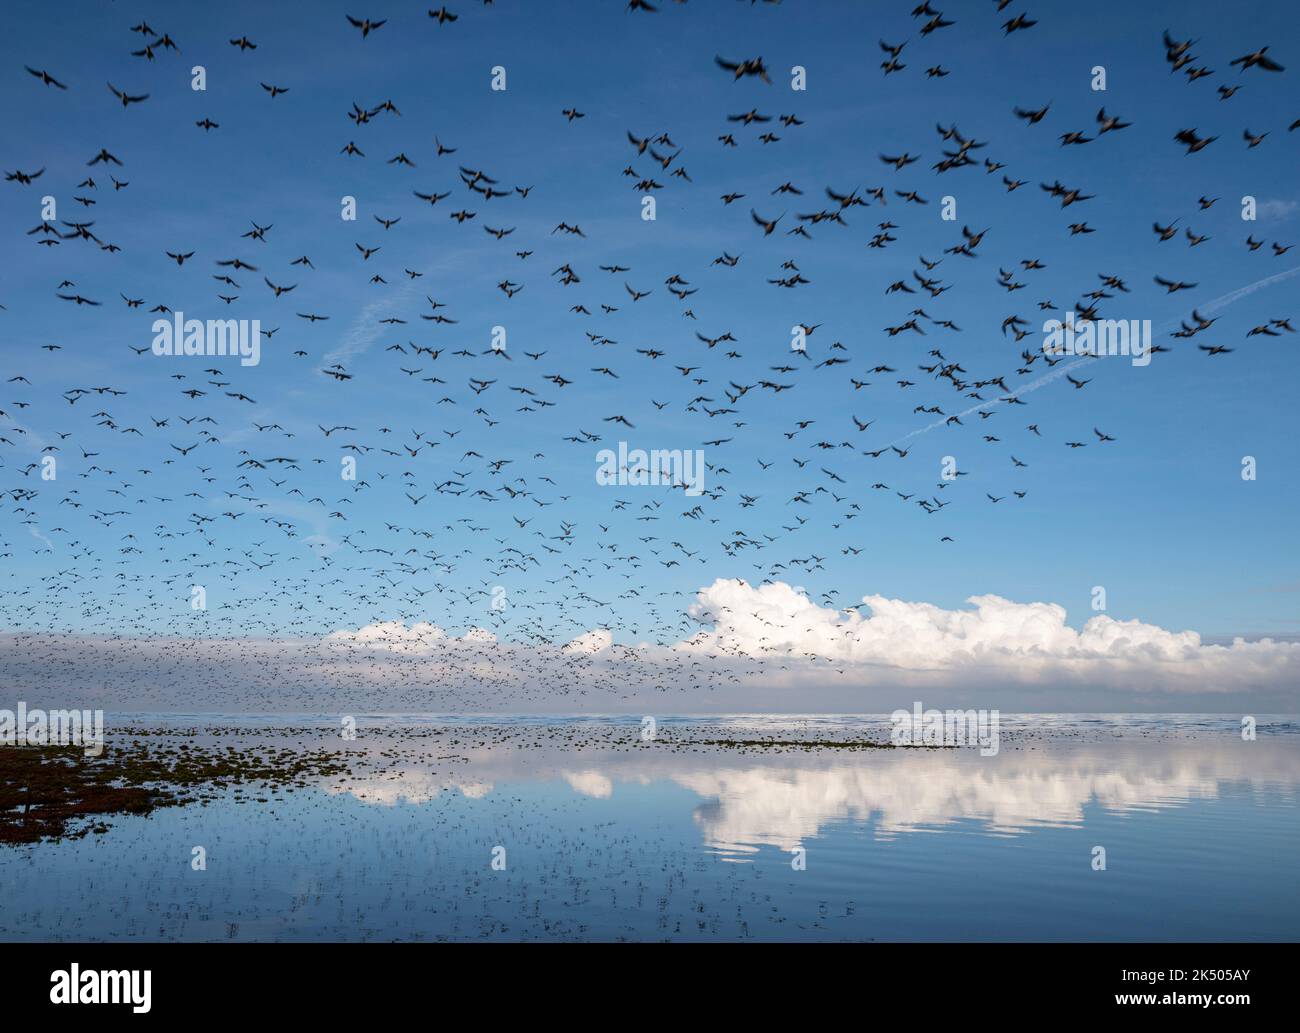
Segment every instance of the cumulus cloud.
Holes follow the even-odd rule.
[[[1077,630],[1068,625],[1066,608],[1050,602],[1019,603],[994,595],[971,596],[968,609],[949,610],[930,604],[866,595],[861,600],[869,614],[823,608],[782,582],[756,587],[742,581],[720,579],[700,591],[688,613],[699,622],[714,625],[680,644],[681,649],[755,657],[766,656],[803,657],[918,676],[913,680],[947,683],[966,675],[993,673],[1013,681],[1084,680],[1125,687],[1174,689],[1193,686],[1203,691],[1230,691],[1254,684],[1295,684],[1300,673],[1300,643],[1235,639],[1231,645],[1207,645],[1195,631],[1172,631],[1136,620],[1120,621],[1099,613]]]
[[[425,654],[433,652],[444,646],[461,643],[466,644],[493,645],[499,640],[491,630],[472,626],[460,637],[449,636],[442,627],[428,622],[416,622],[408,625],[401,621],[382,621],[367,625],[355,630],[341,629],[324,637],[326,647],[371,650],[383,650],[396,653]]]
[[[606,629],[596,629],[584,633],[571,640],[564,648],[568,651],[593,654],[602,652],[611,647],[613,640],[612,633]]]
[[[325,644],[330,647],[380,649],[398,652],[425,652],[447,639],[447,634],[441,627],[427,622],[418,622],[408,626],[403,621],[387,621],[367,625],[355,630],[341,630],[333,632],[324,638]]]
[[[959,609],[868,594],[850,610],[826,609],[784,582],[755,586],[738,579],[719,579],[699,590],[686,612],[702,629],[672,646],[616,644],[609,628],[589,629],[564,643],[532,633],[523,638],[472,627],[457,636],[431,622],[380,621],[314,638],[199,638],[0,633],[0,679],[31,702],[105,705],[109,709],[213,709],[280,711],[597,712],[682,713],[752,711],[886,713],[919,699],[935,704],[1064,711],[1238,709],[1292,713],[1300,699],[1300,642],[1270,640],[1207,643],[1196,633],[1098,614],[1074,628],[1064,607],[1050,602],[1017,602],[994,595],[973,596]]]

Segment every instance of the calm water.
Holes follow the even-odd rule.
[[[1260,717],[1258,741],[1242,742],[1237,719],[1199,716],[1003,715],[1002,749],[992,758],[973,748],[929,750],[760,749],[697,745],[702,740],[784,737],[797,740],[887,738],[886,719],[856,717],[665,719],[655,742],[641,742],[636,719],[361,717],[356,741],[340,741],[332,718],[226,717],[131,717],[155,733],[225,730],[213,743],[331,746],[354,760],[351,779],[326,778],[293,793],[253,791],[138,817],[113,816],[109,832],[80,839],[0,848],[0,939],[373,940],[503,939],[1092,940],[1294,940],[1300,937],[1300,727],[1294,719]],[[206,871],[191,868],[194,846],[206,850]],[[1105,848],[1106,870],[1092,869],[1096,846]],[[491,867],[496,847],[504,848],[504,871]]]

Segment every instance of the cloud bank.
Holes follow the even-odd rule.
[[[312,639],[135,637],[18,633],[0,634],[0,679],[13,697],[38,705],[95,705],[111,710],[254,711],[325,713],[430,712],[698,713],[791,712],[887,713],[921,699],[928,705],[959,705],[1031,711],[1175,711],[1295,713],[1300,709],[1300,643],[1269,640],[1208,644],[1197,634],[1098,614],[1076,629],[1063,606],[1045,602],[1020,603],[993,595],[972,596],[961,609],[866,594],[860,606],[841,611],[820,606],[788,584],[719,579],[699,590],[686,612],[702,627],[695,635],[668,646],[616,643],[610,630],[596,627],[562,643],[534,634],[517,641],[504,621],[497,632],[471,626],[458,635],[430,622],[379,621]]]
[[[952,684],[965,677],[997,676],[1014,682],[1083,681],[1123,688],[1232,692],[1258,685],[1300,684],[1300,643],[1237,639],[1229,646],[1205,644],[1195,631],[1174,632],[1136,620],[1121,621],[1102,614],[1091,617],[1079,631],[1068,625],[1066,608],[1049,602],[1019,603],[991,594],[968,598],[971,609],[947,610],[934,605],[867,595],[861,601],[871,614],[822,608],[784,582],[755,587],[743,581],[720,579],[701,591],[688,611],[695,620],[713,625],[678,648],[750,656],[800,657],[863,668],[864,679],[888,677],[880,668],[907,675],[913,684]]]

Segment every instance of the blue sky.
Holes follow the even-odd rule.
[[[618,641],[675,640],[694,628],[680,616],[699,588],[723,577],[784,580],[829,607],[853,606],[866,593],[959,609],[972,594],[1061,603],[1076,626],[1089,617],[1092,586],[1106,587],[1109,615],[1212,636],[1300,633],[1293,463],[1296,336],[1244,337],[1268,319],[1299,319],[1296,274],[1222,306],[1214,327],[1189,342],[1167,338],[1192,309],[1300,267],[1300,252],[1246,251],[1245,237],[1300,244],[1296,70],[1238,72],[1228,61],[1265,44],[1289,67],[1300,14],[1291,4],[1192,4],[1028,5],[1039,25],[1006,37],[993,3],[939,4],[956,25],[922,38],[910,5],[667,3],[654,15],[627,13],[619,3],[461,3],[458,22],[439,27],[414,5],[66,5],[53,25],[43,4],[11,4],[0,150],[5,171],[47,169],[33,185],[0,184],[3,361],[4,385],[0,488],[40,490],[37,499],[0,504],[9,629],[209,634],[317,633],[399,618],[562,638],[606,626]],[[1082,391],[1059,378],[992,416],[910,437],[908,458],[863,456],[926,426],[915,405],[974,405],[916,368],[935,347],[975,379],[1003,375],[1014,390],[1043,375],[1016,376],[1019,350],[1041,345],[1039,299],[1067,309],[1104,274],[1122,276],[1133,292],[1102,303],[1105,317],[1148,319],[1172,351],[1140,369],[1114,358],[1090,363]],[[204,361],[141,356],[158,302],[200,318],[249,318],[278,329],[255,368],[217,359],[227,387],[208,387]],[[595,452],[620,440],[641,448],[705,448],[712,497],[697,520],[679,491],[597,486]],[[826,208],[825,188],[891,191],[803,241],[784,235],[798,213]],[[121,252],[71,239],[46,249],[31,235],[45,194]],[[942,144],[934,126],[955,124],[1006,169],[933,172]],[[384,555],[304,543],[308,536],[370,548],[432,550],[434,570],[404,575]],[[770,146],[725,117],[752,109],[803,120]],[[1167,68],[1161,30],[1186,40],[1213,76],[1194,83]],[[532,193],[486,202],[461,185],[457,162]],[[949,289],[940,298],[883,291],[918,268],[923,254]],[[625,134],[668,134],[681,154],[666,173],[629,145]],[[281,488],[258,470],[238,489],[239,462],[275,455],[302,461]],[[713,56],[763,57],[776,82],[732,81]],[[1133,124],[1080,147],[1061,147],[1060,133],[1093,130],[1099,106]],[[886,337],[917,306],[962,328]],[[645,223],[627,165],[659,180],[657,220]],[[63,448],[57,484],[20,473],[47,443]],[[341,444],[372,447],[359,461],[360,492],[337,479]],[[795,383],[779,396],[755,387],[725,416],[701,411],[726,406],[726,384]],[[1037,184],[1059,180],[1096,197],[1063,211]],[[231,291],[212,279],[217,258],[257,264]],[[141,60],[141,19],[181,46]],[[963,226],[988,231],[975,259],[948,254]],[[806,361],[789,353],[791,324],[818,324]],[[906,41],[901,74],[882,75],[880,41]],[[1158,241],[1150,224],[1174,221],[1212,239]],[[201,437],[180,418],[213,416],[216,442],[176,455]],[[195,512],[214,517],[209,539],[172,538]],[[510,359],[452,352],[487,350],[493,325],[506,326]],[[1219,140],[1192,156],[1172,136],[1188,126]],[[789,291],[769,284],[789,259],[812,282]],[[85,164],[103,146],[124,160],[115,192],[105,167]],[[401,110],[357,127],[345,115],[390,100]],[[729,557],[719,545],[740,531],[770,545]],[[415,442],[414,431],[441,444],[400,460],[379,451]],[[1035,331],[1018,346],[998,328],[1015,312]],[[436,361],[384,349],[410,342],[445,349]],[[750,204],[765,216],[788,213],[770,238],[749,220]],[[950,454],[967,476],[939,490],[940,461]],[[64,391],[106,385],[128,392],[65,402]],[[1029,128],[1011,110],[1050,103],[1047,119]],[[209,613],[190,611],[189,584],[209,585]],[[882,219],[897,224],[887,249],[865,246]],[[1151,281],[1156,274],[1199,284],[1170,297]],[[676,273],[699,292],[679,303],[663,282]],[[734,334],[737,360],[694,337]],[[895,490],[952,503],[929,516]],[[319,375],[330,355],[354,374],[343,384]],[[364,40],[344,15],[389,20]],[[150,99],[123,111],[104,83]],[[45,88],[22,67],[46,68],[70,89]],[[922,159],[899,173],[878,158],[905,151]],[[101,308],[57,300],[63,279]],[[537,556],[522,569],[501,566],[509,547]],[[556,406],[525,413],[519,385]],[[532,496],[510,500],[499,486],[521,476]],[[562,287],[550,272],[567,261],[582,283]],[[457,324],[425,323],[430,296]],[[451,477],[470,485],[459,498],[432,490]],[[1258,198],[1259,220],[1240,220],[1241,196]],[[1000,267],[1027,287],[1010,295],[997,284]],[[791,66],[807,68],[807,91],[789,90]],[[487,593],[500,584],[512,605],[492,612]],[[339,219],[342,196],[358,199],[358,221]],[[206,66],[207,92],[189,89],[193,65]],[[945,194],[957,199],[957,223],[938,217]],[[273,226],[263,242],[239,238],[254,223]],[[432,209],[411,192],[454,191]],[[601,444],[565,442],[581,428],[602,435]],[[581,225],[586,239],[551,232],[560,221]],[[1257,458],[1258,480],[1241,481],[1244,455]],[[507,90],[488,89],[495,65],[507,69]],[[299,287],[276,300],[260,278]],[[508,301],[495,285],[506,277],[525,288]],[[1089,88],[1094,65],[1107,69],[1105,93]],[[403,469],[429,498],[412,506]],[[893,190],[917,190],[930,204],[905,204]],[[743,256],[735,269],[710,264],[722,252]],[[246,33],[258,47],[243,53],[226,42]],[[292,521],[293,540],[259,517]],[[460,207],[479,213],[462,226],[447,217]],[[655,293],[633,304],[622,283]],[[356,426],[325,439],[317,424]],[[196,252],[180,269],[163,252]],[[1242,129],[1270,135],[1248,150]],[[476,397],[469,377],[497,380]],[[1199,342],[1236,349],[1209,358]],[[1071,238],[1076,218],[1098,232]],[[515,228],[498,242],[483,225]],[[290,88],[272,100],[258,82]],[[256,431],[277,422],[296,437]],[[786,181],[803,196],[771,196]],[[1008,194],[1003,173],[1028,184]],[[385,164],[401,151],[416,168]],[[602,421],[624,413],[634,430]]]

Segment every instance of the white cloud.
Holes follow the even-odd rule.
[[[735,579],[720,579],[701,589],[687,611],[703,630],[672,646],[616,644],[608,628],[588,629],[562,645],[537,636],[521,641],[472,626],[457,636],[430,622],[381,621],[315,638],[189,638],[0,633],[0,677],[18,697],[50,705],[94,702],[110,709],[244,709],[273,711],[612,712],[667,713],[786,712],[887,713],[914,701],[1040,711],[1247,709],[1292,713],[1300,699],[1300,642],[1270,640],[1205,643],[1198,634],[1099,614],[1075,629],[1062,605],[982,595],[955,609],[874,595],[863,596],[863,611],[826,609],[783,582],[757,587]]]
[[[594,629],[577,636],[564,647],[568,651],[594,654],[602,652],[611,647],[613,640],[612,633],[606,629]]]
[[[387,621],[363,626],[355,631],[341,630],[333,632],[324,638],[327,646],[338,647],[384,649],[399,652],[425,652],[447,639],[447,634],[441,627],[427,622],[417,622],[408,627],[401,621]]]
[[[1017,603],[992,594],[968,598],[971,609],[947,610],[934,605],[867,595],[861,598],[871,615],[823,608],[782,582],[755,587],[741,581],[720,579],[700,591],[688,613],[698,621],[714,625],[678,646],[682,649],[752,657],[803,657],[915,675],[908,683],[952,684],[969,675],[986,677],[991,673],[1017,682],[1086,681],[1120,687],[1168,689],[1194,687],[1202,691],[1231,691],[1253,683],[1294,684],[1300,679],[1300,643],[1236,640],[1229,646],[1204,644],[1195,631],[1174,632],[1136,620],[1120,621],[1105,615],[1092,616],[1080,631],[1068,626],[1066,608],[1050,602]]]

